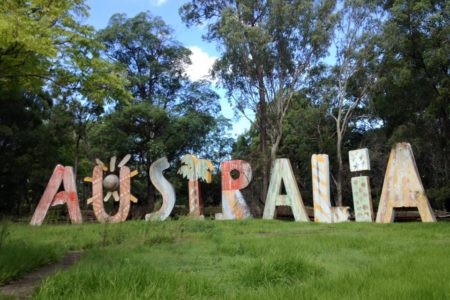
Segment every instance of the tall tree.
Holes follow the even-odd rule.
[[[106,47],[105,55],[122,66],[127,70],[127,77],[129,81],[128,89],[132,94],[135,102],[145,102],[165,108],[176,103],[177,95],[186,80],[184,68],[189,62],[190,51],[173,38],[172,30],[161,18],[153,16],[148,12],[143,12],[129,19],[125,14],[116,14],[111,17],[108,26],[98,33],[98,38]]]
[[[383,2],[383,7],[387,13],[386,21],[375,49],[379,51],[378,80],[377,89],[373,94],[376,109],[383,121],[385,132],[391,143],[408,140],[413,144],[418,166],[423,178],[425,186],[433,187],[434,192],[442,199],[450,199],[450,85],[449,73],[450,59],[450,46],[448,39],[450,32],[450,1],[431,1],[393,0]]]
[[[107,152],[113,154],[115,150],[119,156],[131,152],[134,162],[138,163],[141,173],[145,175],[141,185],[146,187],[137,193],[146,199],[147,209],[152,210],[156,199],[155,190],[148,177],[148,170],[153,161],[165,155],[172,161],[178,159],[187,152],[198,152],[205,148],[205,143],[213,142],[209,137],[223,127],[215,118],[219,116],[220,107],[217,94],[210,89],[208,82],[201,81],[195,82],[189,81],[185,73],[185,68],[190,62],[190,51],[173,38],[171,28],[167,26],[161,18],[152,16],[147,11],[129,19],[123,14],[113,15],[107,27],[98,33],[98,38],[104,43],[106,56],[127,70],[128,88],[134,98],[130,104],[118,105],[115,110],[93,128],[91,132],[92,142],[107,146]],[[100,147],[98,153],[104,150]]]
[[[227,1],[193,0],[179,8],[182,18],[188,26],[206,22],[208,26],[207,40],[218,42],[222,50],[221,56],[214,65],[214,72],[227,90],[229,96],[234,99],[235,107],[245,115],[250,111],[255,119],[249,118],[259,131],[260,158],[262,166],[262,179],[261,200],[264,200],[267,192],[269,169],[272,161],[276,158],[282,135],[284,119],[289,108],[294,94],[304,83],[304,79],[310,69],[326,52],[329,42],[329,34],[333,26],[333,11],[335,0],[315,1],[296,0],[292,1],[270,0],[251,1],[249,0]],[[270,141],[270,150],[267,148]]]
[[[334,55],[335,62],[331,69],[327,95],[325,100],[330,103],[332,116],[335,121],[336,129],[336,153],[338,165],[337,175],[335,179],[337,196],[336,203],[339,207],[343,205],[342,189],[344,168],[343,161],[343,143],[349,124],[355,121],[355,111],[368,105],[370,89],[376,82],[376,77],[372,70],[377,57],[370,51],[374,36],[380,33],[381,18],[377,13],[377,6],[360,0],[344,0],[339,3],[338,13],[339,17],[333,37]],[[360,116],[359,121],[363,121]]]
[[[2,199],[13,199],[9,202],[7,211],[26,212],[36,203],[47,179],[48,174],[56,163],[73,164],[73,156],[67,155],[76,143],[73,115],[66,110],[74,105],[61,105],[82,101],[86,104],[96,103],[99,107],[107,102],[128,100],[131,95],[123,88],[126,82],[119,69],[99,55],[101,44],[94,40],[94,28],[82,24],[82,19],[87,16],[87,6],[83,0],[34,0],[26,1],[6,0],[0,2],[0,116],[2,127],[0,131],[0,141],[3,157],[0,164],[2,182],[0,194]]]

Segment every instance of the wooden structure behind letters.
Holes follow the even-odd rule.
[[[432,209],[427,198],[420,178],[410,143],[398,143],[391,151],[385,176],[377,215],[376,222],[381,223],[389,223],[394,221],[394,208],[401,207],[417,207],[423,222],[435,222],[436,220]]]
[[[248,186],[252,178],[252,172],[250,164],[248,162],[241,160],[234,160],[230,161],[226,161],[221,163],[222,177],[222,218],[225,219],[244,219],[252,216],[250,211],[240,190]],[[239,177],[235,179],[230,175],[233,170],[239,171]]]
[[[151,213],[145,215],[145,220],[164,220],[168,218],[174,207],[176,199],[175,191],[171,183],[165,178],[163,174],[163,170],[168,169],[170,165],[166,157],[163,157],[154,162],[150,167],[149,174],[151,182],[162,195],[163,201],[161,208],[156,212]]]
[[[296,221],[308,222],[309,221],[297,183],[289,159],[276,159],[272,169],[269,187],[264,209],[263,219],[274,219],[276,211],[275,213],[276,206],[290,206],[293,214]],[[282,183],[283,183],[286,191],[286,195],[281,194]]]
[[[189,180],[188,184],[189,194],[189,215],[199,217],[203,215],[203,210],[201,194],[199,180],[203,180],[208,183],[212,183],[212,172],[214,168],[213,164],[209,160],[203,159],[199,159],[194,155],[188,154],[184,155],[181,161],[182,165],[178,171],[178,173]]]
[[[67,166],[57,165],[54,170],[52,175],[50,178],[46,188],[36,208],[30,223],[32,225],[40,226],[45,218],[48,210],[51,206],[66,204],[68,209],[69,216],[72,224],[81,224],[82,220],[77,193],[74,175],[73,172],[72,167]],[[58,191],[61,185],[63,183],[64,190],[59,192]]]

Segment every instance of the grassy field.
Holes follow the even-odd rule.
[[[450,299],[450,223],[425,224],[421,223],[408,223],[383,225],[347,223],[326,225],[322,224],[256,220],[235,222],[182,220],[151,223],[141,221],[133,221],[112,225],[88,224],[79,226],[61,225],[47,225],[40,227],[32,227],[25,225],[10,225],[7,229],[9,234],[0,247],[0,283],[4,283],[38,266],[62,257],[70,250],[85,249],[82,258],[71,268],[48,278],[32,296],[36,299],[181,299],[185,298],[224,299]]]

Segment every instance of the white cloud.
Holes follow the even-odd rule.
[[[166,0],[150,0],[150,3],[153,5],[160,6],[166,3],[168,1]]]
[[[194,81],[202,79],[211,80],[209,73],[213,65],[217,58],[213,56],[211,56],[200,48],[196,46],[191,46],[187,48],[189,48],[192,53],[190,57],[191,61],[191,65],[186,66],[186,73],[189,78]]]

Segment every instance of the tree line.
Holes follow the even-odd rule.
[[[90,185],[82,184],[82,178],[91,175],[95,157],[107,160],[112,156],[133,155],[129,165],[140,172],[131,189],[140,200],[131,213],[138,219],[161,202],[148,177],[148,168],[157,159],[166,155],[173,167],[167,174],[176,189],[180,204],[187,203],[187,185],[175,172],[184,153],[194,153],[219,165],[222,160],[234,158],[251,162],[254,175],[253,182],[244,192],[255,215],[260,215],[265,199],[272,162],[279,157],[288,157],[291,161],[306,203],[312,204],[310,159],[313,153],[326,153],[330,155],[333,198],[337,205],[352,205],[347,151],[362,147],[370,148],[372,190],[375,206],[379,198],[389,151],[395,142],[408,141],[413,145],[418,167],[434,209],[447,209],[450,201],[450,128],[449,65],[450,5],[445,1],[382,0],[378,1],[346,0],[273,0],[243,1],[191,0],[179,7],[180,17],[187,26],[206,25],[205,40],[217,44],[220,54],[211,73],[224,89],[237,114],[252,121],[250,129],[235,140],[228,135],[232,122],[221,115],[218,95],[209,81],[191,81],[185,73],[191,52],[173,37],[173,30],[160,18],[146,11],[130,17],[123,14],[114,14],[105,28],[97,31],[82,22],[90,10],[83,0],[41,1],[4,0],[0,5],[0,198],[0,214],[21,216],[32,213],[56,163],[73,166],[81,199],[88,199]],[[202,191],[206,206],[218,206],[220,202],[220,177],[218,172]]]

